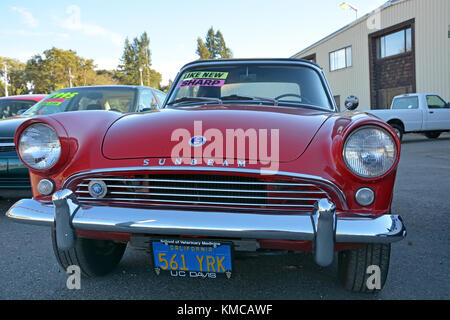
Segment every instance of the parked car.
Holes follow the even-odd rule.
[[[34,198],[21,200],[7,211],[7,217],[19,222],[51,227],[54,253],[64,271],[71,265],[78,265],[85,276],[100,276],[112,271],[122,258],[128,244],[152,251],[153,267],[157,275],[163,273],[176,277],[215,278],[221,276],[229,278],[238,271],[233,268],[233,252],[257,254],[284,251],[310,251],[319,266],[329,266],[338,252],[339,275],[346,288],[356,291],[380,290],[386,281],[390,258],[391,243],[403,239],[407,233],[400,216],[391,213],[391,203],[401,145],[395,131],[384,122],[365,113],[339,113],[322,70],[311,61],[291,59],[238,59],[232,60],[198,61],[185,65],[178,74],[170,90],[163,109],[141,114],[121,115],[117,113],[86,112],[62,113],[25,121],[17,130],[15,140],[21,159],[30,170]]]
[[[29,178],[21,178],[28,175],[28,170],[22,164],[17,156],[14,145],[14,131],[20,123],[16,123],[15,121],[6,121],[0,120],[0,128],[3,127],[0,131],[0,189],[5,188],[12,189],[21,188],[22,186],[27,184],[29,189]],[[4,119],[13,117],[25,111],[38,102],[45,98],[48,95],[19,95],[19,96],[0,97],[0,119]]]
[[[395,96],[389,110],[374,110],[366,111],[380,118],[392,126],[401,140],[405,133],[423,133],[427,138],[434,139],[438,138],[442,132],[446,132],[450,131],[450,102],[447,102],[437,94],[433,93],[417,93]]]
[[[32,94],[28,95],[20,95],[4,97],[0,97],[0,119],[4,119],[15,116],[25,111],[38,102],[45,98],[48,95],[39,95]]]
[[[19,125],[29,119],[37,116],[55,114],[53,113],[83,110],[102,110],[115,111],[121,113],[143,112],[160,108],[166,95],[160,91],[149,87],[131,86],[94,86],[90,87],[81,87],[64,89],[57,91],[39,102],[18,116],[13,117],[0,121],[0,189],[2,193],[12,189],[30,190],[30,183],[28,169],[19,160],[14,144],[14,133]],[[45,96],[35,96],[34,99],[43,98]]]

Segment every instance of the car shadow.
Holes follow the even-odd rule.
[[[440,137],[436,139],[429,139],[424,136],[423,137],[419,136],[418,137],[410,138],[406,140],[405,139],[405,138],[403,139],[402,144],[410,144],[426,142],[433,142],[446,141],[450,141],[450,136]]]

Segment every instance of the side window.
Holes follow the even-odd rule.
[[[26,110],[28,109],[36,103],[35,101],[11,101],[5,100],[5,103],[3,103],[0,109],[0,118],[3,118],[2,119],[17,115],[17,113],[21,110]]]
[[[427,96],[427,100],[428,108],[430,109],[434,109],[445,108],[449,106],[440,98],[441,97],[434,95],[430,95],[432,96]]]
[[[167,95],[164,93],[160,91],[154,90],[154,93],[159,101],[159,107],[161,107],[165,100]]]
[[[397,98],[393,101],[392,108],[393,109],[418,109],[418,98],[416,97],[407,97],[403,98]]]
[[[157,101],[151,90],[143,90],[141,93],[139,105],[139,112],[154,110],[159,108],[157,102]]]

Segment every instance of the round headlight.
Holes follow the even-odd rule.
[[[352,172],[361,177],[370,178],[378,177],[389,171],[393,166],[396,160],[397,152],[397,148],[394,139],[388,132],[381,128],[369,126],[371,127],[362,127],[351,134],[347,139],[344,146],[343,155],[344,160],[347,166]]]
[[[18,150],[22,160],[30,167],[37,170],[45,170],[54,166],[60,157],[61,153],[61,145],[58,137],[54,129],[45,124],[40,123],[31,125],[24,130],[20,137],[18,145]]]

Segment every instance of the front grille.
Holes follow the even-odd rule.
[[[313,183],[295,182],[291,180],[273,179],[265,179],[240,176],[206,175],[202,174],[194,175],[159,175],[148,175],[101,177],[93,177],[85,178],[76,185],[75,192],[80,202],[103,202],[153,205],[200,206],[198,207],[212,206],[239,207],[246,208],[311,209],[319,199],[328,197],[326,192]],[[91,180],[103,180],[109,189],[106,195],[103,199],[96,199],[91,196],[88,189]]]
[[[13,152],[15,152],[16,151],[14,143],[14,138],[4,137],[0,137],[0,153]]]
[[[16,150],[14,145],[9,146],[3,145],[0,144],[0,153],[6,153],[15,152]]]

